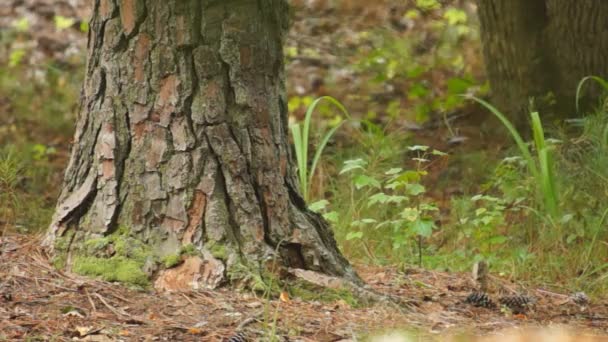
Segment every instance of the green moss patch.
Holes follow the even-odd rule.
[[[164,257],[161,262],[166,268],[170,268],[182,263],[182,258],[180,254],[172,254]]]
[[[226,260],[227,258],[227,253],[226,246],[222,244],[215,243],[211,243],[208,247],[209,251],[212,255],[215,258],[221,260]]]
[[[150,284],[147,273],[143,271],[145,263],[150,257],[154,258],[151,248],[141,241],[129,236],[127,228],[121,227],[108,236],[96,237],[83,240],[75,239],[70,247],[67,241],[71,241],[71,237],[64,237],[57,240],[55,246],[56,254],[53,260],[54,265],[58,268],[64,268],[66,264],[66,259],[68,251],[73,256],[72,271],[78,274],[97,277],[107,281],[115,281],[138,286],[145,287]]]
[[[145,287],[149,285],[149,280],[147,274],[142,271],[142,266],[141,262],[121,256],[116,256],[109,258],[104,258],[81,256],[74,258],[73,269],[74,272],[82,275],[91,276],[97,276],[106,281],[116,281]]]
[[[193,244],[188,244],[186,245],[181,247],[180,251],[180,255],[195,256],[199,255],[200,254],[199,252]]]
[[[305,301],[319,301],[329,303],[340,301],[344,301],[352,307],[355,308],[362,306],[352,292],[345,288],[335,289],[322,287],[303,281],[297,281],[289,286],[289,291],[291,296],[300,298]]]

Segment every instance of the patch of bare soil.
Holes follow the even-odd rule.
[[[465,299],[475,285],[468,274],[435,272],[413,269],[404,273],[391,268],[359,266],[358,271],[367,283],[377,291],[405,298],[418,304],[414,310],[404,311],[386,306],[354,308],[341,300],[332,303],[312,302],[294,298],[263,298],[250,292],[242,292],[226,288],[214,291],[201,290],[165,293],[129,289],[121,285],[87,278],[55,270],[49,263],[39,245],[39,239],[32,236],[14,235],[0,237],[0,340],[109,341],[224,341],[238,332],[244,333],[248,341],[269,340],[268,335],[273,332],[283,341],[354,341],[358,338],[376,332],[397,329],[415,330],[430,339],[464,331],[475,334],[488,334],[507,328],[565,325],[573,329],[593,334],[603,334],[608,332],[608,302],[594,301],[584,307],[575,304],[564,295],[538,289],[526,289],[539,300],[534,309],[525,314],[513,315],[500,310],[475,307],[465,303]],[[498,279],[502,287],[522,291],[517,286]]]

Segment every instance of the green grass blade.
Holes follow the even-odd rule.
[[[546,144],[545,140],[543,127],[538,112],[533,112],[529,115],[531,115],[531,122],[533,133],[533,137],[535,142],[535,146],[538,151],[546,148]]]
[[[465,95],[465,97],[469,98],[477,102],[483,106],[491,112],[495,116],[500,120],[510,133],[515,141],[522,155],[526,161],[529,170],[532,174],[535,179],[538,179],[538,170],[528,147],[516,129],[508,119],[497,109],[493,106],[487,102],[481,99],[471,95]]]
[[[302,134],[299,123],[295,123],[290,126],[294,143],[294,147],[296,155],[296,160],[298,169],[298,173],[300,182],[300,190],[303,196],[306,198],[306,192],[307,186],[306,182],[307,166],[306,160],[304,157],[305,152],[303,151],[303,147]]]
[[[533,135],[538,156],[538,160],[540,165],[540,173],[541,191],[546,209],[553,218],[557,217],[558,213],[558,206],[556,186],[552,171],[552,158],[549,150],[546,144],[543,127],[538,112],[531,112],[531,120]]]
[[[608,82],[601,78],[600,77],[591,75],[592,76],[587,76],[581,79],[577,86],[575,100],[575,105],[577,113],[579,113],[579,105],[580,95],[584,84],[589,80],[593,80],[597,82],[599,84],[606,90],[608,90]]]
[[[546,209],[553,218],[558,218],[558,204],[555,183],[552,170],[552,158],[548,149],[544,148],[539,151],[539,160],[541,172],[541,189]]]
[[[316,168],[318,161],[319,161],[325,147],[331,138],[337,130],[343,125],[345,121],[344,120],[339,122],[336,126],[326,133],[318,147],[313,158],[312,163],[308,177],[308,184],[312,184],[312,179],[315,173]]]
[[[311,170],[307,170],[308,152],[308,146],[310,134],[310,127],[313,113],[320,102],[324,100],[333,104],[349,119],[351,116],[344,106],[337,100],[330,96],[323,96],[314,100],[306,110],[303,126],[301,132],[298,129],[299,138],[298,143],[300,147],[300,152],[301,163],[299,160],[298,165],[300,169],[299,176],[302,189],[302,193],[305,199],[308,200],[308,186],[312,180],[312,176],[321,155],[318,151],[322,151],[328,141],[335,132],[335,128],[331,130],[329,135],[325,135],[322,143],[315,154]],[[296,150],[298,149],[295,136],[294,137],[294,144],[296,144]],[[341,126],[341,122],[337,127]]]
[[[601,143],[600,145],[602,150],[605,150],[608,145],[608,122],[604,127],[602,133],[601,139]]]

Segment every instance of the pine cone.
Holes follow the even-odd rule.
[[[512,296],[504,296],[499,299],[499,303],[505,306],[511,310],[515,314],[519,314],[524,313],[537,301],[533,298],[525,295],[516,295]]]
[[[477,307],[494,308],[495,304],[487,294],[483,292],[471,292],[473,293],[469,294],[465,300],[465,302],[474,306]]]
[[[227,342],[247,342],[248,340],[246,336],[243,332],[237,332],[228,339]]]
[[[584,306],[588,305],[590,301],[589,297],[583,292],[576,292],[570,296],[570,299],[575,303],[579,305]]]

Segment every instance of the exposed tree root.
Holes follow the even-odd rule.
[[[401,298],[394,296],[380,293],[372,289],[361,282],[355,282],[345,278],[330,276],[317,272],[307,270],[290,268],[287,272],[299,279],[323,288],[334,289],[348,289],[358,301],[365,305],[374,305],[378,304],[389,305],[401,310],[411,312],[415,312],[418,306],[418,302]]]

